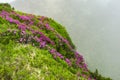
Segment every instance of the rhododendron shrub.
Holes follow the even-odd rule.
[[[53,20],[47,17],[43,16],[37,16],[32,14],[28,14],[16,11],[11,8],[10,9],[10,5],[6,4],[2,4],[0,7],[0,43],[10,46],[9,44],[10,42],[18,44],[20,44],[26,48],[26,50],[23,48],[19,51],[26,53],[31,51],[32,54],[29,54],[30,57],[25,58],[26,62],[25,63],[29,62],[30,63],[25,65],[25,64],[21,62],[22,65],[29,70],[37,71],[36,67],[37,68],[41,68],[39,67],[44,66],[43,69],[45,71],[41,72],[46,74],[43,75],[48,75],[57,73],[54,70],[53,72],[54,68],[56,70],[58,66],[59,65],[61,66],[58,68],[62,69],[63,67],[64,71],[66,69],[69,70],[65,75],[69,73],[69,78],[57,76],[58,77],[60,77],[60,80],[66,80],[70,79],[70,74],[71,76],[75,75],[71,79],[76,80],[78,79],[83,80],[95,80],[95,78],[91,77],[90,73],[87,67],[87,65],[82,55],[76,51],[75,47],[70,38],[64,27],[57,23]],[[39,52],[29,50],[26,47],[26,45],[31,45],[33,49],[34,46],[36,51],[37,50],[42,51],[40,50],[47,51],[42,53],[41,53],[38,55]],[[43,58],[41,57],[45,55],[49,55],[50,60],[52,56],[52,61],[54,61],[55,62],[50,62],[45,57]],[[9,48],[11,50],[2,51],[3,52],[12,52],[12,50],[13,49]],[[25,76],[29,75],[30,76],[27,71],[24,72],[26,72]],[[51,68],[52,65],[52,70],[53,73],[50,72]],[[3,48],[1,46],[0,52]],[[36,80],[41,80],[41,78],[39,79],[37,78]],[[43,60],[45,62],[39,62]],[[47,78],[46,76],[46,80],[49,80]],[[18,50],[16,47],[15,50]],[[47,53],[48,54],[43,54],[43,53]],[[62,73],[62,70],[59,71]],[[21,60],[21,56],[18,57],[18,58],[20,57]],[[47,63],[47,64],[43,65],[45,63]],[[16,74],[18,73],[12,72]],[[2,79],[1,77],[0,75],[0,79]],[[52,79],[55,80],[55,78]],[[8,6],[9,8],[7,9]],[[34,55],[36,55],[37,53],[37,56]],[[1,57],[0,59],[2,60]],[[58,69],[57,71],[59,72]],[[14,56],[16,56],[15,54]],[[64,66],[65,68],[64,70]],[[2,75],[4,75],[3,73]],[[60,75],[62,75],[61,73]],[[38,57],[39,56],[39,59]],[[27,59],[29,60],[26,60]],[[53,65],[54,64],[56,65]],[[46,65],[48,66],[45,66]],[[57,75],[58,73],[56,74]]]

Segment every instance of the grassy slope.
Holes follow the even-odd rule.
[[[3,80],[1,79],[9,80],[13,79],[14,80],[45,80],[68,80],[73,79],[71,80],[76,80],[77,77],[67,69],[69,68],[65,62],[59,59],[59,63],[55,60],[53,58],[51,54],[46,50],[39,49],[30,45],[26,45],[13,42],[14,41],[8,41],[10,42],[6,45],[5,45],[1,43],[0,46],[0,65],[0,79]]]
[[[84,61],[82,61],[78,64],[82,67],[81,68],[77,66],[75,62],[76,60],[73,50],[75,50],[75,47],[70,38],[68,34],[63,26],[57,23],[53,20],[52,19],[41,16],[37,16],[30,14],[23,13],[21,12],[15,11],[7,4],[0,4],[0,12],[1,14],[3,10],[7,12],[7,16],[11,17],[12,19],[17,20],[21,23],[20,24],[28,25],[28,27],[36,31],[41,32],[47,37],[55,43],[55,45],[53,45],[46,41],[47,44],[42,48],[38,47],[40,46],[38,42],[34,40],[35,37],[41,37],[39,36],[42,36],[37,33],[34,34],[28,29],[25,30],[26,33],[23,35],[22,31],[19,29],[18,28],[19,24],[14,24],[16,23],[11,22],[5,18],[0,16],[0,65],[0,80],[80,80],[93,80],[93,78],[96,78],[98,80],[110,80],[110,79],[102,77],[97,73],[93,73],[88,70],[84,70]],[[53,48],[54,49],[58,52],[62,54],[64,57],[64,59],[58,58],[60,57],[55,58],[54,59],[55,55],[51,54],[49,50],[49,48]],[[30,22],[27,20],[23,20],[18,17],[18,15],[21,16],[33,17],[30,20]],[[52,30],[47,30],[47,28],[45,28],[46,23],[50,25],[50,27],[54,29],[54,31]],[[68,65],[65,60],[67,58],[71,61],[71,65]],[[42,24],[38,25],[39,21],[40,18],[42,23]],[[30,38],[33,37],[34,37],[33,39],[30,39],[30,41],[27,41],[26,39]],[[24,41],[20,41],[21,37],[26,40]],[[30,23],[31,22],[34,22],[30,25],[29,25]],[[65,41],[63,40],[67,40],[67,42]],[[58,36],[59,34],[59,38]],[[71,49],[72,47],[72,51]]]
[[[15,35],[9,32],[8,29],[9,29],[12,31],[16,30],[19,33],[18,29],[16,24],[12,24],[4,18],[0,17],[0,65],[0,80],[68,80],[73,79],[71,80],[76,80],[79,78],[85,80],[85,78],[81,77],[77,77],[77,75],[73,73],[77,71],[73,68],[68,66],[68,65],[65,61],[60,59],[61,58],[54,59],[53,57],[48,50],[44,49],[40,49],[37,47],[33,47],[30,43],[28,44],[22,43],[22,44],[17,41],[18,38],[19,40],[20,35],[18,34]],[[46,18],[43,22],[47,22],[51,23],[50,25],[55,28],[56,32],[60,33],[63,37],[68,39],[73,46],[74,48],[74,46],[69,37],[64,27],[63,27],[59,24],[57,24],[54,20]],[[7,7],[5,6],[1,6],[0,8],[0,12],[3,10],[9,12],[9,14],[12,10],[11,7],[7,5]],[[51,39],[55,37],[53,33],[52,32],[48,32],[45,30],[40,31],[42,32],[46,35]],[[26,13],[18,12],[15,13],[22,15],[27,15]],[[34,16],[34,20],[36,21],[35,25],[39,21],[35,18],[39,18],[36,16]],[[31,27],[35,30],[38,30],[38,28],[34,25]],[[17,20],[17,19],[20,20],[20,19],[13,15],[11,15],[13,18]],[[54,46],[48,45],[55,48],[57,48],[57,46]],[[77,70],[79,71],[81,71],[81,69]],[[28,30],[28,34],[30,33]],[[64,51],[65,53],[67,52],[65,51]],[[57,43],[57,38],[56,41]],[[60,27],[57,27],[58,26]]]

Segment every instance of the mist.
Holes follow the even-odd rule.
[[[15,0],[0,0],[0,3],[9,3]]]
[[[59,22],[61,24],[65,26],[78,50],[83,55],[90,70],[95,71],[95,69],[99,69],[98,70],[101,74],[107,76],[105,77],[110,77],[114,80],[119,80],[120,78],[120,70],[119,72],[120,64],[120,4],[119,6],[120,1],[118,0],[33,0],[26,1],[24,0],[18,0],[11,2],[11,4],[17,10],[35,14],[40,15],[47,16],[52,18]]]

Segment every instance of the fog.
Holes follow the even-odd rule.
[[[29,13],[33,13],[38,15],[42,15],[54,18],[57,21],[65,26],[71,37],[73,41],[77,47],[77,49],[84,57],[88,65],[89,69],[93,71],[96,69],[98,69],[101,74],[105,76],[110,77],[114,80],[120,80],[120,69],[119,71],[120,65],[120,4],[119,6],[120,1],[118,0],[33,0],[25,1],[27,0],[17,0],[13,2],[10,3],[18,10],[20,10]]]
[[[0,0],[0,3],[7,3],[5,2],[9,3],[15,0]]]

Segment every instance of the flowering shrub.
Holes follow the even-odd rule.
[[[55,42],[53,41],[48,37],[41,31],[40,30],[42,29],[36,30],[32,29],[32,27],[30,26],[34,25],[34,21],[32,21],[32,19],[27,15],[20,15],[14,12],[10,13],[6,12],[7,11],[3,11],[0,13],[1,17],[2,17],[8,21],[12,24],[12,23],[18,26],[18,28],[20,31],[20,37],[18,41],[21,43],[29,43],[27,42],[31,40],[32,42],[33,40],[32,44],[36,44],[34,46],[41,48],[47,48],[55,59],[58,58],[62,59],[63,60],[71,67],[72,65],[72,63],[70,59],[68,59],[70,58],[62,55],[63,53],[62,54],[54,49],[52,49],[52,45],[54,48]],[[73,50],[68,40],[64,38],[47,23],[43,23],[45,22],[43,20],[46,18],[42,17],[39,19],[37,20],[40,20],[40,25],[38,25],[40,27],[44,27],[45,29],[43,30],[48,30],[55,34],[56,38],[59,38],[59,42],[62,44],[64,44],[64,43],[68,46],[67,49],[68,47],[70,51],[71,49],[71,53]],[[87,66],[84,64],[82,64],[84,61],[82,57],[83,56],[79,56],[81,55],[75,53],[74,55],[75,55],[76,62],[76,66],[80,67],[81,69],[84,68],[82,69],[86,68],[87,70]],[[18,17],[16,16],[18,16],[20,20],[15,19],[10,16],[10,15]],[[27,36],[27,32],[26,31],[27,31],[33,34],[30,34],[32,35]],[[12,31],[12,33],[16,34],[17,33],[16,31]],[[31,25],[27,25],[28,21]],[[66,48],[65,46],[64,50]],[[69,55],[68,53],[67,55]],[[36,26],[37,27],[37,24]]]
[[[58,65],[58,63],[63,64],[67,67],[67,69],[71,71],[72,74],[76,75],[82,79],[95,80],[90,75],[89,71],[85,62],[82,55],[81,55],[76,51],[74,46],[65,29],[61,26],[52,20],[46,17],[42,16],[37,16],[30,14],[23,13],[17,12],[11,9],[9,10],[11,11],[4,9],[6,10],[0,8],[0,22],[2,25],[0,29],[1,30],[5,30],[0,33],[3,36],[1,37],[6,39],[5,40],[1,39],[0,40],[6,44],[9,43],[9,40],[15,41],[17,43],[21,43],[25,45],[30,44],[35,47],[39,48],[40,50],[44,50],[49,51],[46,53],[51,53],[48,55],[51,55],[57,63],[57,67]],[[39,67],[41,66],[40,63],[38,67],[37,63],[33,61],[38,68]],[[31,59],[34,59],[35,54],[32,54]],[[6,22],[6,27],[4,27],[4,22]],[[34,63],[30,62],[30,64],[32,64]],[[6,7],[4,4],[3,7]],[[36,60],[39,62],[39,59]],[[65,79],[62,79],[65,80],[69,78],[67,78]],[[61,78],[59,79],[63,80],[61,79],[63,78]],[[28,61],[32,61],[30,60],[29,60]],[[26,74],[28,75],[27,72]],[[48,73],[49,75],[49,72]],[[78,73],[80,74],[77,74]]]

